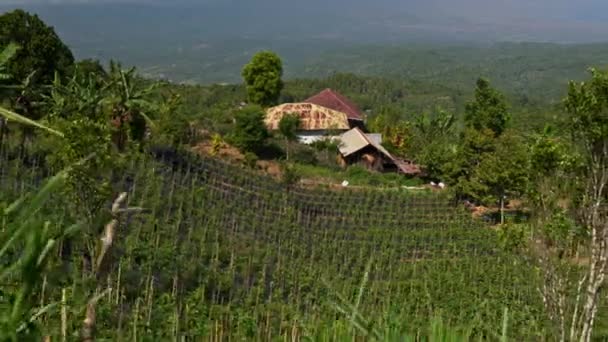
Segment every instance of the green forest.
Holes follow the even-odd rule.
[[[335,73],[288,71],[279,54],[262,50],[234,70],[243,78],[233,84],[178,84],[149,77],[116,61],[78,60],[56,32],[33,13],[17,10],[0,15],[0,341],[234,341],[471,341],[587,341],[608,339],[605,283],[608,270],[608,78],[602,46],[561,47],[542,44],[506,44],[491,48],[420,50],[387,47],[319,59],[338,65]],[[326,88],[337,89],[363,109],[368,130],[382,134],[384,147],[394,155],[415,161],[425,171],[417,176],[376,173],[357,166],[343,167],[335,161],[339,147],[327,139],[309,146],[297,142],[298,117],[286,115],[275,132],[264,125],[265,109],[276,104],[301,101]],[[445,182],[444,191],[428,187],[429,182]],[[333,187],[343,179],[350,179],[352,187]],[[471,208],[487,208],[487,215],[474,215]],[[261,165],[276,165],[279,170],[275,175]],[[568,58],[554,58],[560,48]]]

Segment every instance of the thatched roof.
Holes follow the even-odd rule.
[[[328,88],[313,96],[303,102],[316,104],[330,109],[342,112],[347,114],[349,120],[363,120],[363,115],[358,107],[354,103],[344,96],[337,92],[333,90]]]
[[[278,125],[283,116],[287,114],[297,114],[300,118],[300,130],[329,130],[331,129],[346,130],[350,129],[347,114],[314,104],[310,103],[287,103],[267,109],[265,121],[267,126],[270,130],[274,130],[278,129]]]

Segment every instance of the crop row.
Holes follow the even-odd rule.
[[[521,339],[535,339],[545,329],[541,303],[534,285],[535,273],[524,259],[500,249],[496,234],[439,195],[410,193],[406,191],[343,190],[287,188],[263,176],[213,160],[157,153],[136,162],[115,182],[116,191],[128,190],[129,205],[147,208],[148,213],[130,217],[123,222],[115,239],[106,280],[115,289],[110,299],[100,304],[101,337],[112,339],[133,335],[135,329],[161,340],[163,331],[176,331],[187,338],[222,337],[267,339],[280,336],[314,335],[318,329],[344,316],[335,309],[338,296],[353,303],[362,289],[360,312],[377,324],[388,324],[389,320],[407,322],[413,328],[428,326],[429,318],[438,314],[454,325],[473,325],[478,335],[491,339],[491,332],[500,330],[504,308],[509,307],[510,334]],[[42,173],[13,161],[0,164],[0,202],[38,186]],[[68,223],[72,220],[70,207],[58,199],[46,210],[58,221]],[[76,258],[70,278],[77,279],[84,262]],[[74,255],[86,255],[86,244],[72,246]],[[48,297],[59,299],[60,291],[49,291]],[[74,285],[71,291],[78,291],[81,285]],[[365,273],[367,282],[361,286]],[[172,323],[172,330],[164,326]]]

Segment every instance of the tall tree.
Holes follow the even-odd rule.
[[[63,74],[68,73],[74,62],[74,58],[70,50],[60,39],[52,27],[47,26],[37,15],[32,15],[20,9],[0,15],[0,48],[4,48],[11,43],[17,43],[20,47],[15,58],[9,62],[7,70],[12,77],[19,82],[23,82],[32,72],[36,71],[37,81],[43,84],[48,84],[53,81],[55,70]]]
[[[281,78],[283,73],[282,62],[278,55],[269,51],[262,51],[253,56],[252,60],[243,67],[242,76],[246,85],[248,99],[251,103],[266,107],[276,104],[278,100],[283,87],[283,83]]]
[[[579,222],[588,231],[590,239],[588,245],[590,252],[590,257],[585,274],[581,284],[585,287],[579,319],[575,321],[579,329],[579,336],[572,336],[581,341],[590,341],[592,332],[600,301],[601,289],[605,286],[606,278],[608,274],[608,115],[608,72],[602,72],[592,69],[591,73],[592,77],[590,81],[578,84],[571,82],[565,104],[570,116],[571,135],[584,163],[579,175],[583,181],[582,192],[578,202]]]
[[[522,184],[524,176],[517,172],[522,169],[521,162],[524,151],[515,149],[516,145],[509,145],[508,141],[501,140],[501,135],[505,132],[510,117],[504,96],[490,85],[487,80],[481,78],[477,80],[474,98],[465,105],[465,128],[462,134],[460,145],[455,157],[446,167],[448,175],[456,193],[457,197],[492,205],[494,200],[502,198],[509,192],[517,192],[517,186]],[[519,181],[497,184],[497,181],[504,182],[510,177],[515,177]],[[512,147],[513,151],[509,151]]]
[[[465,117],[464,115],[465,124],[468,128],[472,128],[478,131],[489,129],[497,136],[501,135],[504,131],[510,118],[504,96],[495,89],[491,87],[489,81],[483,78],[479,78],[476,83],[474,99],[466,104],[465,109]]]

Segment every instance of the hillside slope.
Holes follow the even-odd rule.
[[[349,318],[338,312],[334,303],[342,299],[354,304],[358,290],[363,289],[358,310],[379,328],[399,322],[401,331],[415,331],[426,327],[433,316],[438,315],[454,326],[471,326],[478,336],[490,336],[501,329],[503,309],[509,307],[509,336],[528,339],[543,335],[541,302],[535,290],[533,274],[524,259],[499,250],[496,232],[474,221],[461,209],[453,206],[446,198],[435,195],[416,195],[406,192],[346,191],[287,189],[271,180],[211,159],[202,159],[158,148],[152,156],[133,163],[131,170],[117,179],[116,190],[128,190],[130,205],[147,208],[150,212],[130,219],[120,227],[107,270],[107,283],[115,285],[119,300],[100,302],[98,312],[98,337],[116,340],[133,335],[135,328],[147,337],[164,339],[172,336],[257,339],[264,340],[286,335],[318,337],[325,333],[337,334]],[[10,200],[35,184],[38,170],[6,159],[0,163],[0,202]],[[73,244],[71,248],[76,257],[64,279],[50,279],[47,285],[48,297],[57,298],[64,283],[74,284],[73,291],[86,291],[86,285],[76,282],[86,249],[85,245]],[[47,210],[49,217],[68,224],[70,215],[68,207],[59,198]],[[370,261],[367,283],[361,288],[361,280]],[[50,316],[48,324],[59,326],[58,317]]]

